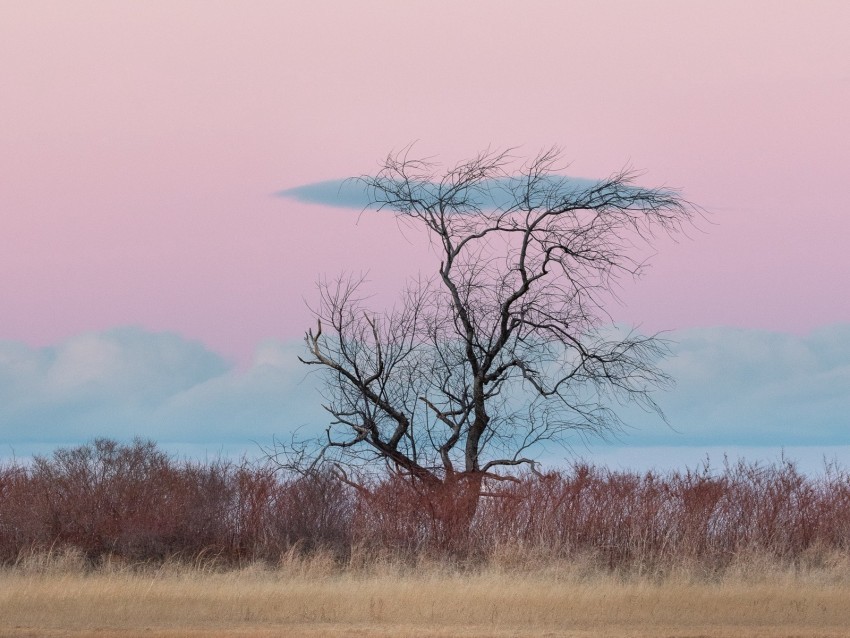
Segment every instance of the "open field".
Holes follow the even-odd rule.
[[[102,439],[88,446],[60,450],[29,465],[0,465],[0,636],[365,636],[736,637],[742,636],[802,638],[850,636],[850,471],[830,466],[822,476],[803,476],[790,461],[767,466],[740,464],[668,474],[621,472],[581,465],[542,475],[522,474],[491,486],[499,492],[481,498],[472,518],[455,515],[453,492],[434,491],[401,477],[385,476],[354,489],[329,475],[288,476],[265,464],[215,462],[203,464],[175,461],[144,441],[125,446]]]
[[[34,569],[24,566],[0,572],[0,636],[61,636],[106,635],[158,637],[195,636],[491,636],[724,637],[755,636],[833,637],[850,635],[850,581],[844,568],[802,573],[754,564],[711,579],[684,572],[658,576],[617,576],[577,564],[561,564],[527,572],[488,567],[469,572],[437,566],[410,568],[388,565],[343,571],[321,557],[272,568],[256,565],[241,569],[220,571],[170,565],[138,571],[118,565],[91,571],[69,567]]]

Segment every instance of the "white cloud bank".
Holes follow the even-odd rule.
[[[632,438],[637,442],[658,445],[680,444],[695,445],[833,445],[850,443],[850,325],[844,324],[820,328],[804,336],[755,330],[724,328],[694,329],[673,333],[675,355],[663,365],[677,382],[676,389],[659,398],[678,434],[638,418],[632,420],[641,426]]]
[[[147,332],[134,328],[123,328],[76,336],[55,347],[36,349],[18,343],[0,342],[0,441],[22,455],[29,450],[85,441],[98,435],[125,439],[137,435],[165,443],[196,444],[215,449],[219,446],[248,448],[252,441],[269,444],[274,434],[284,434],[294,427],[317,422],[322,416],[318,396],[296,360],[299,343],[265,343],[258,348],[252,367],[241,371],[202,345],[173,334]]]
[[[241,371],[199,343],[171,334],[123,328],[104,332],[79,335],[51,348],[34,348],[15,342],[0,342],[0,444],[0,456],[25,455],[102,436],[124,439],[137,435],[154,439],[170,449],[257,451],[256,443],[269,445],[274,435],[285,437],[298,426],[320,431],[326,423],[314,377],[296,360],[302,342],[267,342],[258,347],[252,366]],[[676,389],[658,396],[673,429],[637,409],[624,414],[636,428],[623,436],[621,444],[661,448],[685,446],[719,449],[725,446],[845,446],[850,444],[850,324],[822,328],[805,336],[727,328],[696,329],[672,333],[675,354],[664,366],[677,381]]]

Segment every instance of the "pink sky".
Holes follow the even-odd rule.
[[[261,340],[297,337],[310,322],[304,303],[318,274],[370,268],[377,288],[390,291],[426,260],[422,250],[403,242],[392,218],[334,210],[273,197],[280,189],[367,172],[389,151],[419,139],[416,150],[454,162],[487,146],[521,146],[530,154],[553,143],[562,146],[572,175],[599,178],[628,164],[645,171],[645,185],[674,185],[713,214],[691,241],[663,246],[645,280],[625,290],[615,316],[653,329],[724,325],[802,332],[817,326],[850,321],[850,219],[847,189],[850,154],[850,3],[844,2],[536,2],[42,2],[22,0],[0,6],[0,338],[43,346],[82,332],[131,324],[197,338],[224,355],[247,362]]]

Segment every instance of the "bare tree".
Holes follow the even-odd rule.
[[[619,277],[641,274],[640,245],[650,246],[659,233],[676,233],[698,212],[674,190],[636,187],[631,172],[620,172],[603,181],[574,180],[557,174],[559,152],[551,149],[518,166],[511,153],[487,151],[444,172],[429,161],[411,158],[408,151],[388,156],[378,175],[361,177],[375,209],[386,209],[427,231],[440,263],[433,277],[412,281],[393,310],[378,313],[368,310],[360,277],[319,281],[320,301],[315,309],[317,327],[306,332],[307,353],[302,361],[321,370],[331,424],[315,448],[300,447],[300,460],[331,462],[345,479],[351,466],[379,464],[431,485],[468,485],[474,503],[486,478],[511,478],[510,467],[533,465],[545,442],[563,443],[571,432],[605,436],[624,426],[614,408],[630,401],[661,414],[650,392],[670,381],[656,365],[666,348],[663,340],[617,329],[604,307],[611,302]]]

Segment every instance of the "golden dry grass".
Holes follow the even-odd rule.
[[[275,569],[256,564],[236,571],[174,564],[140,569],[113,563],[95,571],[84,571],[77,556],[71,555],[58,558],[29,557],[14,568],[0,572],[0,636],[138,636],[161,637],[194,636],[446,636],[655,637],[827,637],[850,636],[850,577],[844,560],[817,569],[793,570],[751,558],[717,577],[682,568],[667,573],[619,576],[601,572],[588,562],[516,564],[509,560],[474,570],[460,570],[438,565],[406,566],[385,562],[341,569],[323,555],[305,560],[288,557]]]

